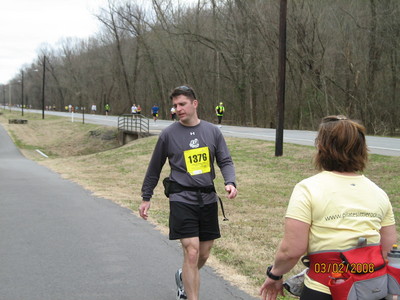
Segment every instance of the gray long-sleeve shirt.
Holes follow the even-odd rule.
[[[193,187],[203,187],[212,185],[215,177],[214,161],[216,161],[224,178],[225,184],[231,183],[235,185],[235,172],[233,162],[224,138],[220,130],[214,125],[208,122],[201,120],[199,124],[191,127],[185,126],[178,122],[174,123],[162,131],[156,145],[146,173],[142,187],[142,196],[143,200],[148,201],[152,197],[154,189],[158,183],[161,171],[167,159],[171,168],[170,179],[184,186]],[[175,193],[170,195],[170,201],[178,201],[192,204],[197,203],[197,199],[196,192],[185,191],[180,193]],[[216,193],[202,194],[204,203],[207,204],[217,201]]]

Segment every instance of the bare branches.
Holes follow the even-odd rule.
[[[274,126],[277,70],[278,10],[277,2],[270,0],[199,0],[189,3],[182,0],[179,6],[173,0],[152,0],[149,6],[140,6],[131,1],[111,1],[96,15],[103,28],[91,42],[69,40],[62,42],[56,50],[43,46],[42,55],[46,54],[51,62],[47,65],[52,75],[48,83],[49,92],[56,103],[75,102],[72,91],[79,90],[86,98],[81,100],[89,105],[95,102],[100,108],[107,102],[111,103],[114,114],[127,113],[132,103],[141,104],[144,113],[148,113],[155,101],[161,106],[161,116],[167,118],[169,114],[168,92],[173,87],[183,83],[192,84],[202,102],[200,114],[203,119],[214,121],[215,102],[223,101],[227,107],[226,121],[238,124],[249,124],[257,126]],[[286,87],[286,128],[311,129],[324,114],[341,112],[362,120],[372,132],[386,132],[389,128],[392,135],[400,129],[399,72],[400,42],[400,2],[396,0],[353,0],[330,0],[324,1],[300,0],[288,2],[288,21],[287,60],[288,81]],[[30,76],[39,85],[38,76]],[[41,90],[32,86],[32,92]]]

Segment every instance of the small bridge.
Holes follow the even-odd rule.
[[[123,145],[131,141],[139,138],[146,137],[150,135],[149,130],[149,118],[146,117],[140,114],[125,114],[118,117],[118,139],[120,144]]]

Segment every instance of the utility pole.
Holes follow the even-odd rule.
[[[10,81],[8,85],[9,93],[9,109],[11,113],[11,87],[12,85]]]
[[[6,87],[7,86],[3,85],[3,102],[4,100],[3,105],[4,110],[5,110],[6,104]]]
[[[286,54],[286,27],[287,5],[287,0],[280,0],[280,9],[279,32],[279,67],[278,71],[279,83],[277,99],[277,122],[276,135],[275,156],[282,156],[283,152],[283,141],[284,119],[284,112],[285,92]]]
[[[43,70],[42,87],[42,119],[46,118],[45,117],[45,79],[46,61],[46,57],[44,54],[43,59]]]
[[[21,70],[21,106],[22,110],[21,111],[21,115],[24,116],[24,72],[25,71]]]

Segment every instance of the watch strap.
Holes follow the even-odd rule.
[[[270,279],[277,281],[283,278],[283,275],[278,276],[273,274],[271,271],[273,267],[271,264],[267,269],[266,274]]]

